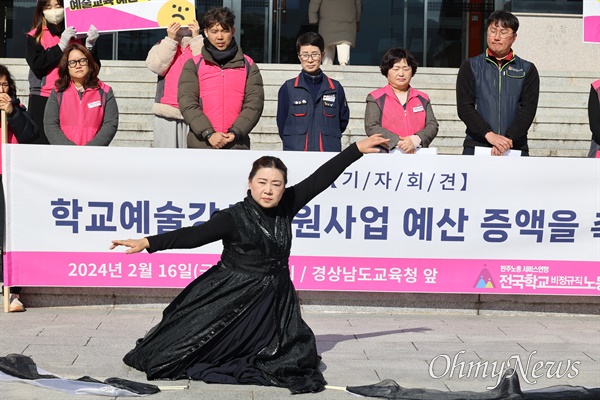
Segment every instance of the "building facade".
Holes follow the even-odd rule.
[[[356,65],[378,65],[383,54],[388,48],[397,46],[409,49],[421,65],[427,67],[458,67],[464,59],[482,52],[485,46],[485,21],[489,14],[497,9],[505,9],[517,13],[582,16],[582,0],[363,0],[361,22],[356,45],[351,54],[351,64]],[[298,63],[295,51],[295,41],[300,32],[308,26],[308,0],[194,0],[199,20],[207,9],[222,5],[230,7],[236,14],[236,38],[246,53],[259,63]],[[14,58],[25,57],[25,32],[30,31],[36,0],[1,0],[0,19],[4,26],[4,37],[0,45],[0,56]],[[101,58],[116,60],[144,60],[150,47],[165,36],[165,29],[102,34],[98,42]]]

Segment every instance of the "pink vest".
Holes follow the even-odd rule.
[[[199,85],[200,101],[203,111],[211,123],[216,132],[226,132],[233,124],[238,117],[241,111],[245,95],[245,87],[248,70],[253,61],[250,57],[244,55],[245,59],[245,63],[244,67],[234,68],[224,68],[212,63],[207,63],[201,54],[193,58],[197,68]]]
[[[382,109],[382,119],[381,123],[382,127],[402,137],[406,137],[414,134],[424,128],[426,123],[426,107],[429,99],[426,94],[411,87],[405,108],[401,105],[394,92],[389,84],[384,87],[376,90],[370,93],[375,99]]]
[[[174,60],[164,78],[162,84],[162,90],[158,88],[157,98],[160,103],[168,105],[175,108],[178,108],[178,100],[177,95],[179,78],[185,62],[193,57],[191,48],[189,45],[182,51],[181,46],[178,44]]]
[[[93,139],[102,126],[106,101],[106,95],[111,87],[99,81],[100,87],[93,89],[89,88],[84,91],[81,100],[75,86],[72,81],[70,85],[64,92],[58,92],[57,97],[59,108],[60,126],[66,137],[77,145],[84,145]]]
[[[15,144],[19,143],[16,137],[12,131],[10,125],[7,123],[8,130],[7,135],[7,143],[14,144]],[[2,130],[0,126],[0,135],[2,134]]]
[[[39,95],[43,97],[49,97],[56,80],[59,78],[58,73],[58,62],[57,65],[45,76],[40,79],[37,77],[30,71],[29,75],[30,93],[32,95]],[[48,27],[44,27],[42,33],[40,40],[40,43],[45,50],[50,48],[59,44],[60,40],[60,36],[56,36],[49,32]],[[35,29],[34,29],[27,33],[30,37],[35,37]],[[72,39],[70,43],[78,43],[82,44],[82,41],[78,39]]]

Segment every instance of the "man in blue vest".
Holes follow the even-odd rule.
[[[509,149],[520,150],[523,156],[529,156],[527,134],[536,113],[539,95],[539,74],[534,64],[515,55],[511,47],[516,40],[519,21],[514,15],[505,11],[499,10],[492,13],[487,20],[487,50],[482,54],[464,61],[460,68],[457,79],[456,90],[458,115],[466,126],[466,138],[463,145],[463,155],[473,155],[476,146],[491,147],[491,155],[502,155]]]
[[[302,67],[301,73],[296,77],[285,82],[279,90],[278,99],[277,122],[279,133],[283,143],[283,150],[306,151],[318,151],[341,152],[341,137],[349,122],[349,110],[343,88],[339,82],[326,76],[321,69],[321,61],[324,55],[324,40],[320,34],[313,32],[307,32],[299,37],[296,43],[296,48]]]

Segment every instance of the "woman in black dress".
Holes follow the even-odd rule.
[[[162,321],[149,331],[123,359],[126,364],[146,373],[148,379],[194,379],[214,383],[249,384],[286,387],[293,393],[317,392],[323,390],[326,382],[319,368],[320,358],[317,354],[314,334],[302,318],[296,293],[289,275],[288,264],[292,240],[291,221],[301,208],[332,184],[345,169],[365,153],[379,153],[378,147],[388,142],[379,135],[374,135],[353,144],[327,162],[302,182],[286,189],[287,169],[279,158],[264,156],[255,161],[248,179],[249,194],[243,201],[216,213],[206,223],[136,240],[114,240],[111,249],[121,245],[129,247],[125,253],[148,252],[177,248],[194,248],[222,239],[224,248],[219,262],[187,286],[164,311]]]

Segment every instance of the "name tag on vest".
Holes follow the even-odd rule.
[[[99,100],[94,102],[88,103],[88,107],[89,109],[101,106],[101,100],[100,102]]]
[[[323,101],[325,102],[329,102],[334,103],[336,100],[336,95],[334,94],[323,95]]]
[[[413,113],[422,112],[424,111],[424,109],[422,105],[420,105],[416,107],[413,107]]]

